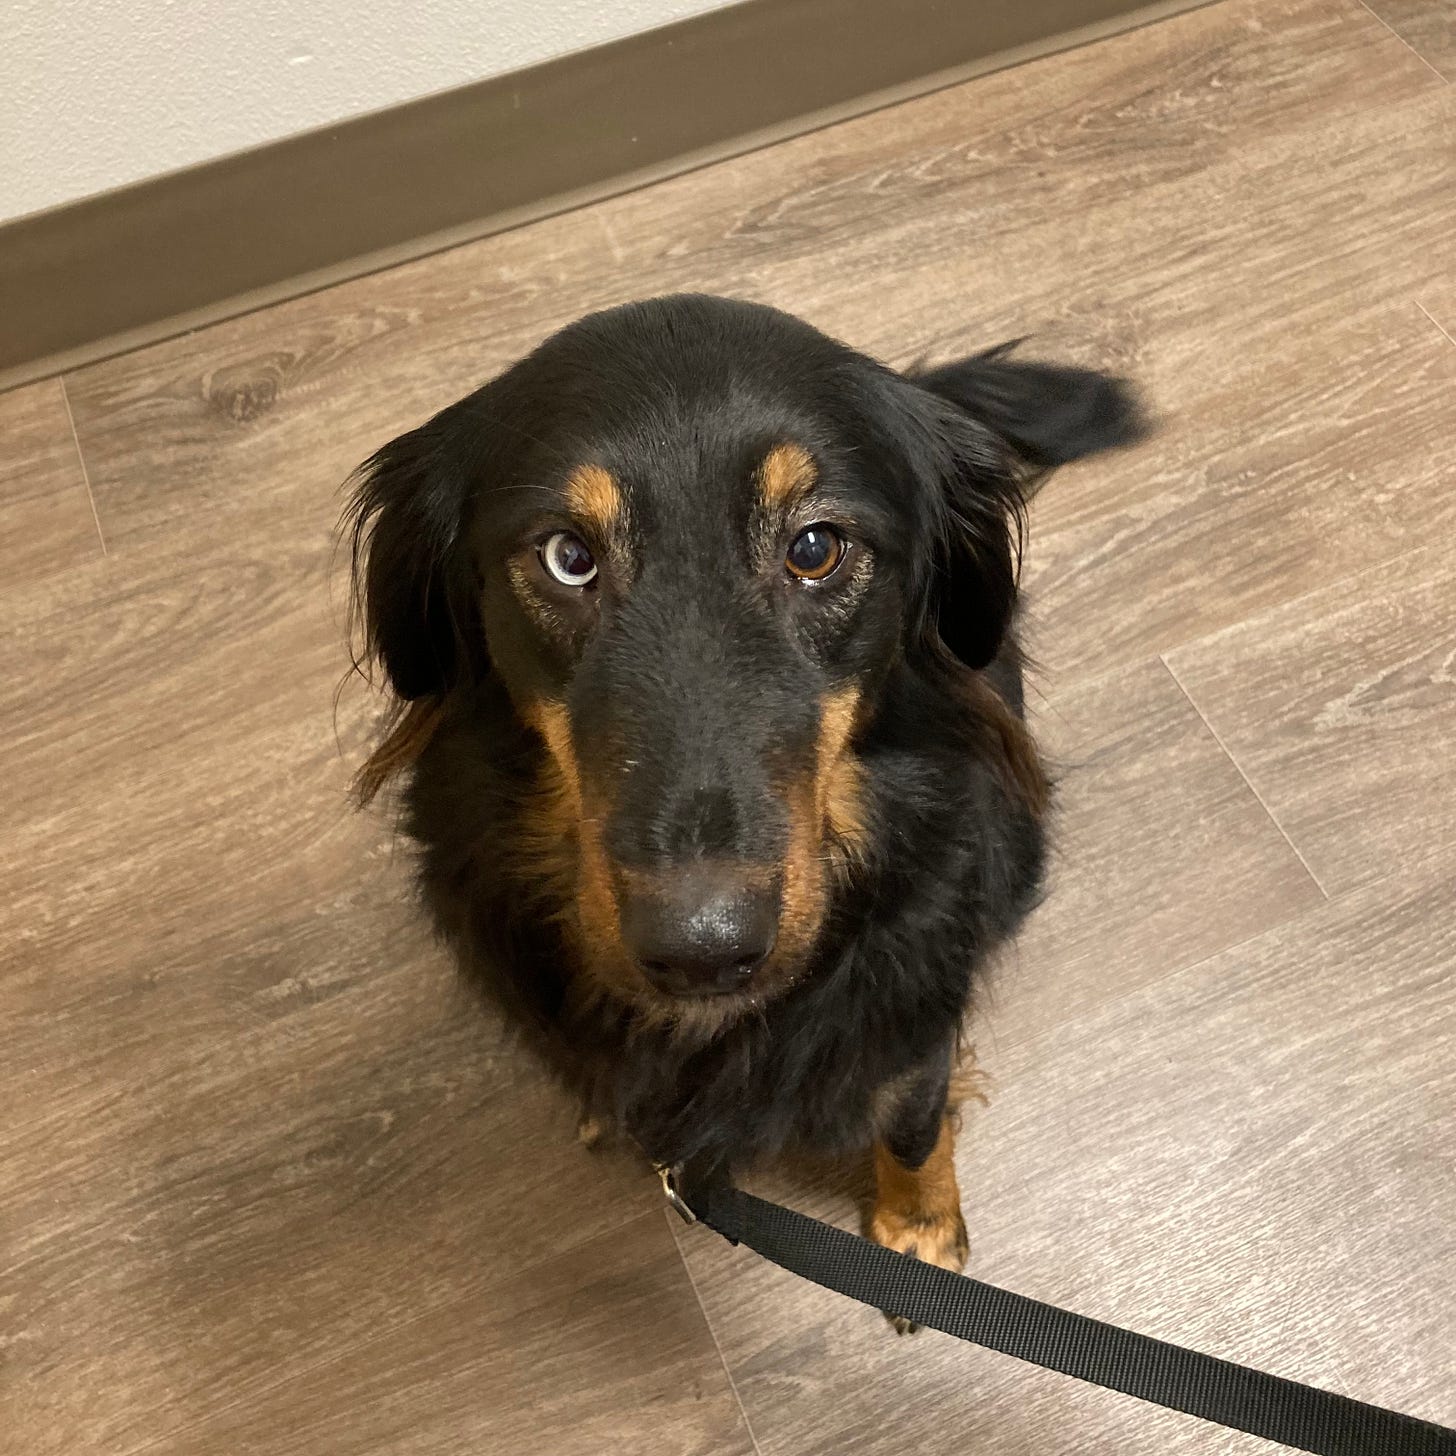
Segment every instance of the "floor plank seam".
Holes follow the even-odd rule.
[[[730,1368],[717,1333],[702,1296],[688,1260],[683,1253],[677,1230],[673,1228],[671,1220],[676,1216],[664,1208],[661,1215],[667,1223],[668,1229],[718,1356],[753,1449],[757,1456],[765,1456]]]
[[[1424,316],[1441,334],[1451,345],[1456,346],[1456,338],[1416,299],[1415,306]]]
[[[1238,773],[1249,790],[1286,842],[1326,902],[1331,898],[1329,892],[1315,873],[1276,815],[1255,786],[1236,757],[1214,727],[1197,702],[1182,683],[1165,655],[1160,655],[1159,660],[1200,720]]]
[[[1432,63],[1413,45],[1402,36],[1377,12],[1364,0],[1357,0],[1361,7],[1365,10],[1408,51],[1413,55],[1445,84],[1450,84],[1450,79]]]
[[[81,447],[69,396],[64,376],[58,376],[58,382],[85,488],[103,558],[109,554],[84,454]]]
[[[1432,551],[1431,539],[1419,539],[1396,549],[1389,558],[1356,567],[1350,567],[1287,598],[1252,608],[1244,618],[1210,627],[1199,635],[1179,638],[1166,644],[1155,654],[1172,675],[1170,658],[1198,647],[1208,647],[1220,638],[1243,631],[1252,622],[1278,614],[1292,615],[1296,607],[1304,608],[1313,599],[1330,593],[1336,587],[1351,591],[1368,580],[1385,581],[1408,562]],[[1094,687],[1148,659],[1128,659],[1086,674],[1074,673],[1065,679],[1066,684],[1077,690]],[[1193,701],[1180,682],[1178,687]]]

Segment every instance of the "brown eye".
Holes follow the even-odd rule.
[[[836,530],[826,524],[817,524],[804,529],[791,543],[785,557],[786,568],[796,578],[807,581],[821,581],[832,575],[841,563],[845,554],[845,543]]]
[[[581,588],[586,586],[596,578],[598,569],[592,554],[583,542],[570,532],[558,531],[548,538],[540,549],[541,559],[549,574],[558,582],[567,586]]]

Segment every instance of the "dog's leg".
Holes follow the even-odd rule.
[[[869,1227],[870,1238],[888,1248],[956,1272],[963,1270],[968,1254],[968,1239],[961,1209],[954,1162],[955,1117],[948,1111],[941,1111],[937,1133],[928,1156],[915,1166],[904,1161],[888,1140],[875,1143],[876,1196]],[[887,1316],[898,1333],[911,1333],[918,1327],[888,1311]]]
[[[948,1069],[943,1069],[912,1090],[874,1146],[876,1191],[868,1227],[869,1237],[885,1247],[959,1273],[964,1267],[969,1250],[954,1162],[954,1146],[959,1112],[948,1100]],[[887,1316],[898,1333],[912,1333],[917,1327],[888,1311]]]

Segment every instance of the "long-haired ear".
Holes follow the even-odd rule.
[[[471,489],[467,462],[457,444],[453,413],[448,409],[422,426],[384,445],[357,470],[344,528],[351,547],[353,619],[361,629],[367,657],[381,663],[396,697],[409,702],[440,694],[460,680],[472,659],[483,666],[484,645],[470,588],[470,570],[460,543]]]
[[[931,414],[940,447],[931,454],[940,493],[935,568],[930,584],[926,625],[942,647],[969,668],[983,669],[996,657],[1015,612],[1025,520],[1025,506],[1021,478],[999,442],[968,419],[942,407]]]
[[[1095,371],[1007,357],[1016,346],[1014,340],[986,352],[930,369],[910,372],[917,385],[956,406],[1004,441],[1018,459],[1034,475],[1087,456],[1136,443],[1150,432],[1141,404],[1126,380]]]
[[[1015,611],[1027,500],[1041,480],[1059,464],[1137,442],[1148,428],[1136,398],[1126,382],[1094,371],[1007,359],[1009,345],[909,377],[930,399],[929,415],[940,444],[938,464],[943,494],[938,573],[932,587],[928,623],[933,622],[941,644],[970,668],[984,668],[996,657]]]

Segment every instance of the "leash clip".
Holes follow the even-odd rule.
[[[654,1164],[654,1167],[662,1183],[664,1194],[669,1204],[686,1223],[693,1224],[698,1222],[698,1218],[679,1193],[676,1181],[681,1165]]]

